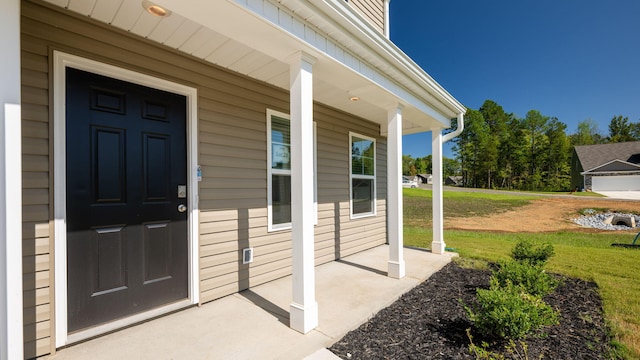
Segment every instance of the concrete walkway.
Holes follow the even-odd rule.
[[[196,307],[181,311],[61,350],[49,360],[110,359],[299,359],[315,360],[338,359],[325,349],[395,300],[449,263],[453,254],[437,255],[421,250],[405,248],[406,276],[399,280],[387,277],[388,246],[384,245],[316,267],[316,297],[319,308],[319,326],[304,336],[289,328],[288,310],[291,299],[291,276],[287,277]]]
[[[598,193],[607,197],[608,198],[624,200],[640,200],[640,191],[599,191]]]

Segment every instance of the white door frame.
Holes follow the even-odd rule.
[[[54,236],[55,262],[55,344],[59,347],[136,323],[199,302],[198,227],[198,215],[197,148],[197,89],[121,68],[57,51],[54,51],[53,77],[54,133]],[[188,211],[188,235],[189,281],[188,300],[182,301],[101,325],[69,335],[67,328],[67,270],[66,187],[66,74],[66,67],[78,69],[145,86],[186,96],[187,100],[187,179],[189,186]]]

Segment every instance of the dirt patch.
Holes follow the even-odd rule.
[[[478,230],[502,232],[547,232],[569,230],[592,232],[599,232],[603,230],[587,229],[576,224],[571,220],[579,216],[579,211],[586,208],[605,209],[628,212],[640,212],[640,203],[625,201],[581,198],[557,198],[545,198],[534,200],[528,205],[509,211],[488,216],[465,218],[447,218],[445,213],[444,229],[455,230]]]

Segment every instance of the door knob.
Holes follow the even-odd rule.
[[[180,204],[180,206],[179,204],[177,210],[181,213],[185,212],[187,209],[187,208],[184,204]]]

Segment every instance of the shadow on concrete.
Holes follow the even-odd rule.
[[[289,312],[268,300],[256,293],[250,290],[245,290],[238,293],[238,294],[251,302],[255,305],[275,316],[279,321],[288,327],[290,326],[290,317]]]
[[[364,270],[372,272],[380,275],[387,276],[388,274],[387,272],[383,271],[363,265],[339,259],[340,260],[336,260],[336,262],[344,264],[358,268]]]

